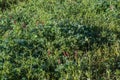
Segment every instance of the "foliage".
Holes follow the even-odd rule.
[[[47,80],[51,79],[52,80],[119,80],[120,70],[120,12],[120,0],[28,0],[28,2],[24,1],[22,2],[20,1],[16,4],[10,4],[10,8],[6,7],[6,10],[0,12],[0,79],[2,80],[6,79],[7,80]],[[1,0],[0,3],[1,4],[3,0]],[[11,0],[4,0],[9,1]]]

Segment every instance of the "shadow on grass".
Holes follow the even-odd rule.
[[[109,46],[113,45],[113,43],[119,40],[120,40],[120,32],[116,31],[112,31],[107,29],[108,28],[103,28],[96,26],[89,26],[76,24],[74,25],[69,24],[66,24],[62,25],[58,25],[61,29],[62,36],[64,36],[64,38],[69,38],[71,36],[78,41],[74,44],[76,44],[76,47],[78,47],[78,49],[84,50],[88,49],[86,50],[91,50],[94,44],[95,44],[99,47],[100,46],[106,45],[105,44]]]

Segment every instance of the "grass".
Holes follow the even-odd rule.
[[[0,5],[1,12],[0,10],[0,79],[3,80],[43,80],[101,80],[120,80],[120,49],[120,1],[118,0],[78,0],[29,0],[23,1],[19,0],[16,2],[8,2],[11,0],[6,0],[6,2],[1,2],[4,0],[0,0]],[[9,5],[3,8],[3,4]]]

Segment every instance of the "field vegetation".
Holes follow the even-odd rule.
[[[0,0],[0,80],[120,80],[120,0]]]

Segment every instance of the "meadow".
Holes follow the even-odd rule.
[[[0,80],[120,80],[120,0],[0,0]]]

